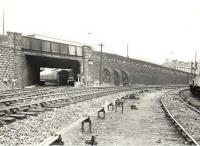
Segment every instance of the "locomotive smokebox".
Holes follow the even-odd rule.
[[[68,78],[69,74],[68,76],[68,71],[64,70],[62,70],[58,72],[59,83],[62,85],[67,85],[68,83]]]

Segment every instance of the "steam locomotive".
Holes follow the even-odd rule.
[[[191,93],[195,96],[198,97],[196,96],[200,96],[200,74],[198,75],[193,79],[190,81],[190,85],[189,85]]]
[[[43,85],[47,84],[48,83],[52,83],[56,85],[67,85],[74,86],[75,79],[74,78],[74,74],[72,69],[53,69],[51,70],[44,72],[46,71],[44,71],[40,73],[40,84]]]

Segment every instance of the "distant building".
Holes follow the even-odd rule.
[[[187,72],[191,73],[189,72],[191,72],[191,68],[192,62],[185,62],[176,60],[172,60],[166,59],[164,63],[162,64],[163,66],[179,70]],[[200,63],[197,63],[197,72],[195,73],[199,74],[200,72]],[[194,65],[193,63],[193,67],[194,69]]]

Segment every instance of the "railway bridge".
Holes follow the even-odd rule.
[[[6,36],[0,36],[0,80],[10,86],[14,85],[18,87],[22,87],[35,84],[39,84],[40,80],[40,69],[45,67],[52,68],[73,69],[75,76],[75,81],[80,81],[84,84],[91,85],[98,84],[99,80],[100,68],[99,70],[100,62],[100,52],[92,50],[89,46],[85,46],[78,44],[73,44],[64,42],[54,41],[43,39],[39,39],[32,36],[23,36],[20,33],[8,32]],[[155,64],[139,60],[123,57],[115,54],[103,53],[102,66],[102,83],[105,85],[119,85],[117,86],[132,84],[188,84],[189,74],[185,72],[172,69]]]

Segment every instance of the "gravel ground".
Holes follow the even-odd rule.
[[[17,120],[16,122],[0,127],[0,144],[7,145],[27,145],[38,144],[58,131],[63,127],[69,124],[73,121],[76,120],[85,115],[89,115],[96,114],[96,110],[98,109],[107,102],[111,102],[114,98],[121,97],[127,94],[133,92],[124,92],[111,95],[110,95],[99,98],[73,104],[66,107],[54,109],[53,111],[48,111],[40,114],[36,117],[30,116],[23,120]]]
[[[160,100],[159,102],[160,97],[165,91],[156,91],[158,92],[147,93],[139,97],[139,99],[127,100],[125,104],[124,114],[120,113],[120,109],[118,112],[110,112],[106,113],[106,120],[99,119],[98,121],[95,115],[92,119],[92,132],[87,131],[83,133],[81,131],[81,126],[78,126],[64,135],[63,136],[63,140],[66,145],[85,145],[85,140],[90,140],[91,136],[95,136],[99,146],[121,146],[121,145],[125,146],[129,145],[138,146],[156,145],[163,146],[183,146],[185,142],[180,135],[177,134],[176,130],[166,118],[163,110],[160,105]],[[135,105],[136,109],[134,110],[129,108],[131,105]]]

